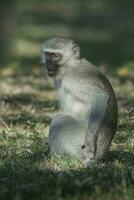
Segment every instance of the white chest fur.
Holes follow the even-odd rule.
[[[66,89],[66,85],[61,81],[62,82],[57,82],[58,86],[57,90],[58,92],[58,97],[61,107],[62,112],[66,114],[68,114],[81,121],[85,122],[87,118],[87,115],[89,115],[89,109],[90,111],[89,104],[87,107],[86,103],[84,107],[83,102],[82,103],[78,97],[77,99],[78,94],[76,95],[70,92],[72,91],[68,89]]]

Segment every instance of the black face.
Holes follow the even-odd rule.
[[[52,77],[55,76],[59,67],[58,63],[61,59],[61,57],[62,57],[60,53],[56,53],[44,52],[44,54],[46,62],[46,66],[48,74],[48,75]]]

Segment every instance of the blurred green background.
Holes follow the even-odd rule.
[[[125,1],[127,0],[52,0],[31,0],[27,1],[21,0],[1,0],[0,3],[0,65],[5,67],[7,63],[16,61],[20,63],[26,61],[26,63],[40,63],[40,46],[43,41],[49,38],[57,36],[60,37],[65,37],[73,39],[81,46],[82,56],[87,58],[94,63],[99,65],[106,64],[116,67],[118,67],[130,62],[133,68],[134,60],[134,0]],[[27,65],[23,65],[24,68]]]

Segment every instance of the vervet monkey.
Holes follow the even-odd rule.
[[[75,44],[73,40],[58,38],[53,38],[46,41],[42,46],[42,62],[45,67],[45,71],[48,77],[54,81],[57,92],[57,94],[61,109],[61,113],[57,114],[52,121],[49,131],[49,144],[51,153],[61,156],[69,156],[77,159],[88,165],[94,161],[102,159],[107,151],[115,134],[117,125],[117,120],[118,116],[117,105],[115,95],[111,85],[107,79],[96,67],[86,60],[80,58],[80,50],[79,46]]]

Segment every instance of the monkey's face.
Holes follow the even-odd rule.
[[[48,52],[44,52],[45,62],[48,75],[52,77],[56,75],[56,74],[58,70],[59,66],[58,62],[59,63],[62,57],[63,56],[59,53],[52,52],[54,53]]]

